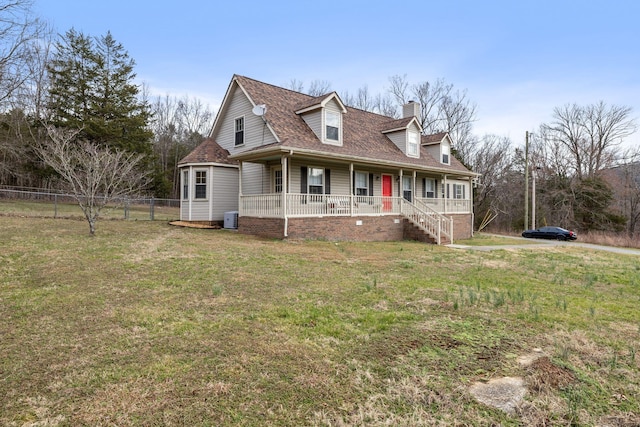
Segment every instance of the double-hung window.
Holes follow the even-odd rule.
[[[308,194],[324,194],[324,169],[322,168],[308,167],[308,176],[307,180],[308,186]]]
[[[445,164],[450,164],[450,147],[447,145],[443,145],[441,146],[442,158],[442,163]]]
[[[412,177],[410,176],[403,176],[402,179],[402,183],[403,197],[410,202],[412,201]]]
[[[465,199],[465,186],[462,184],[453,184],[453,198],[456,199]]]
[[[243,145],[244,143],[244,117],[240,117],[235,119],[235,146]]]
[[[369,186],[368,173],[364,172],[360,172],[356,171],[355,174],[355,195],[360,196],[369,196]]]
[[[425,187],[424,192],[425,198],[435,198],[436,196],[436,184],[435,179],[430,178],[426,178],[425,181]]]
[[[341,117],[339,113],[333,111],[325,110],[325,126],[326,130],[325,139],[332,142],[339,143],[340,141],[340,123]]]
[[[195,171],[195,199],[206,199],[207,195],[207,171],[200,170],[202,171]]]
[[[273,179],[274,193],[282,193],[283,189],[283,175],[282,170],[281,168],[277,168],[273,170]]]
[[[182,196],[183,200],[188,200],[189,198],[189,171],[185,169],[182,173]]]
[[[418,157],[418,133],[416,132],[409,131],[407,137],[407,155],[410,156],[414,157]]]

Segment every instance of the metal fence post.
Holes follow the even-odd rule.
[[[125,198],[124,209],[124,219],[129,219],[129,199],[127,198]]]
[[[57,218],[58,208],[58,198],[56,193],[54,196],[54,218]]]
[[[155,199],[152,197],[150,200],[150,220],[153,221],[154,219],[154,207]]]

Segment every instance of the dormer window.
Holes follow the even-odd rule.
[[[328,110],[325,110],[325,138],[327,142],[332,143],[340,143],[340,127],[341,117],[340,113]]]
[[[408,133],[407,131],[407,155],[413,157],[418,157],[419,137],[418,133],[416,132],[409,131]]]
[[[441,147],[442,159],[443,160],[441,160],[443,164],[450,164],[450,149],[448,145],[444,145],[444,143]]]

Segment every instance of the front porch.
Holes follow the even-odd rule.
[[[466,238],[471,234],[472,215],[470,211],[471,202],[467,200],[425,199],[416,199],[413,203],[401,197],[312,194],[276,194],[244,195],[240,197],[239,226],[241,232],[279,238],[285,237],[318,238],[341,240],[398,240],[409,238],[415,240],[428,241],[436,244],[453,243],[454,238]],[[446,214],[436,211],[434,207],[450,211]]]

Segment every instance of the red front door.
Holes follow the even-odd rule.
[[[392,193],[392,175],[382,175],[382,185],[383,207],[383,211],[390,211],[392,208],[392,199],[391,201]]]

